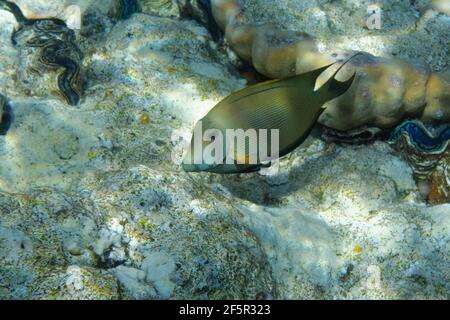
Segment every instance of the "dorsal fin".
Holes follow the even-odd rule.
[[[296,85],[296,83],[299,78],[303,79],[304,83],[308,83],[313,88],[318,77],[327,69],[335,63],[331,63],[318,69],[313,70],[308,72],[299,74],[285,78],[269,80],[256,84],[246,87],[232,94],[223,100],[223,102],[233,103],[245,97],[260,93],[264,91],[276,88],[282,86]]]
[[[324,103],[337,97],[345,93],[351,86],[356,76],[356,71],[351,78],[343,82],[336,80],[335,77],[348,62],[354,57],[361,54],[358,52],[349,58],[341,65],[339,67],[332,75],[327,81],[327,82],[320,87],[316,92],[323,102]]]

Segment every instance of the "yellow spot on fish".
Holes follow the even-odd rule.
[[[356,245],[353,249],[354,250],[352,250],[354,254],[359,255],[362,253],[362,247],[360,245]]]
[[[235,159],[238,163],[243,164],[248,164],[249,162],[249,155],[240,155],[240,154],[236,156]]]
[[[143,113],[140,117],[139,120],[140,124],[144,125],[148,125],[150,122],[150,118],[148,114],[147,113]]]

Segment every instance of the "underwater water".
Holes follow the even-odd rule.
[[[450,299],[450,177],[450,4],[449,0],[401,1],[382,0],[369,5],[363,0],[320,1],[316,0],[74,0],[0,0],[0,299]],[[250,141],[245,149],[235,150],[225,144],[227,128],[248,130],[242,141]],[[257,152],[265,129],[269,130],[270,151],[277,156],[266,160]],[[222,160],[232,154],[233,164],[206,163],[206,154],[215,146],[212,158]],[[186,165],[192,151],[201,163]],[[199,146],[195,132],[201,122]],[[216,130],[206,138],[208,129]]]

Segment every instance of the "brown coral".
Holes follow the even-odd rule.
[[[407,117],[419,118],[425,121],[446,122],[450,121],[450,80],[449,71],[434,74],[426,64],[397,58],[379,58],[366,52],[354,58],[338,75],[338,79],[346,78],[356,67],[357,77],[353,85],[346,94],[330,102],[319,120],[321,124],[331,128],[344,131],[365,125],[374,127],[391,128]],[[280,78],[309,71],[333,62],[343,61],[354,53],[350,51],[330,48],[325,53],[319,50],[320,44],[306,33],[281,30],[270,24],[262,25],[243,24],[240,14],[240,4],[238,0],[212,0],[212,12],[218,24],[225,32],[225,37],[230,45],[242,59],[252,64],[258,72],[270,78]]]

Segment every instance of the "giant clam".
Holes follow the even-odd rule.
[[[388,141],[395,149],[402,153],[412,168],[416,179],[420,187],[425,185],[424,195],[432,198],[432,203],[446,202],[450,202],[450,168],[449,164],[450,156],[450,125],[446,124],[438,126],[426,125],[417,120],[407,120],[393,130]]]
[[[365,127],[362,127],[346,131],[340,131],[325,127],[322,134],[322,139],[328,142],[333,142],[353,144],[361,144],[371,142],[377,139],[383,132],[380,128],[363,126]]]
[[[80,99],[81,93],[81,62],[83,58],[83,54],[75,43],[75,35],[74,31],[68,28],[64,21],[55,18],[41,19],[27,19],[22,13],[19,7],[13,3],[9,1],[0,0],[0,8],[10,11],[16,18],[20,28],[13,34],[12,41],[25,55],[26,72],[22,76],[22,82],[26,88],[31,94],[44,95],[49,92],[54,91],[59,95],[63,97],[66,102],[71,105],[77,105]],[[55,90],[39,87],[47,77],[56,78],[53,82]]]

